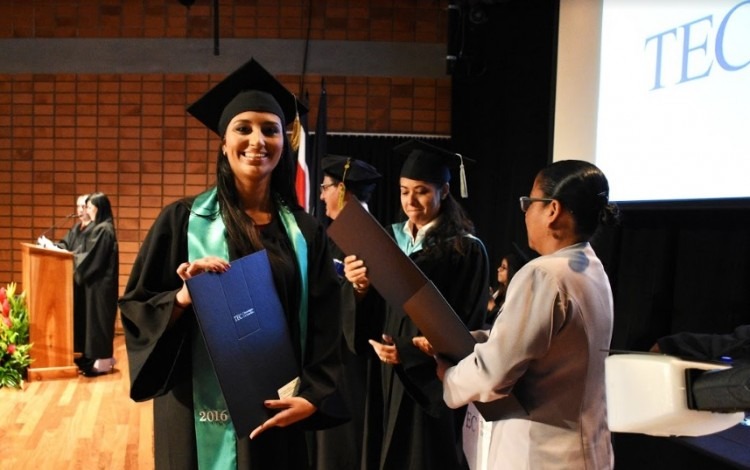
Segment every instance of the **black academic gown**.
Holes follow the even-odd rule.
[[[367,384],[373,381],[379,381],[380,367],[368,342],[369,339],[379,339],[382,325],[382,311],[376,311],[366,317],[367,323],[361,325],[359,329],[355,328],[356,305],[352,287],[343,275],[343,260],[345,255],[339,247],[329,239],[329,246],[334,265],[338,267],[338,275],[340,284],[342,325],[343,334],[341,344],[341,350],[343,367],[342,382],[342,394],[352,419],[331,429],[321,430],[316,433],[317,445],[317,468],[328,470],[348,470],[360,468],[361,463],[364,434],[367,393]]]
[[[451,410],[444,403],[442,397],[442,385],[436,375],[435,359],[424,354],[412,344],[412,338],[422,334],[400,307],[387,305],[385,309],[384,333],[392,336],[398,350],[401,363],[395,366],[381,363],[383,412],[382,421],[368,420],[366,432],[380,435],[382,446],[378,449],[371,446],[366,450],[371,462],[373,453],[380,454],[379,469],[421,470],[428,469],[461,469],[468,468],[463,455],[461,430],[465,409]],[[413,252],[410,257],[423,272],[435,285],[470,330],[481,328],[485,316],[488,297],[489,263],[483,244],[475,238],[463,237],[465,248],[462,254],[452,251],[447,255],[436,257],[424,251]],[[370,302],[378,302],[379,295],[372,288],[358,306],[358,318]],[[393,237],[393,225],[388,230]],[[368,436],[368,443],[373,442],[372,436]]]
[[[82,227],[81,223],[79,222],[72,227],[60,241],[56,243],[56,247],[57,246],[72,252],[76,251],[81,244],[83,240],[84,234],[86,228],[92,226],[89,223],[86,227]]]
[[[73,285],[74,310],[74,351],[82,354],[85,347],[86,329],[86,307],[85,300],[86,296],[84,287],[74,282]],[[67,232],[63,239],[56,243],[57,246],[71,252],[75,252],[79,251],[85,237],[89,232],[85,230],[92,228],[90,223],[84,228],[79,221]]]
[[[74,319],[77,323],[75,329],[84,328],[82,352],[87,359],[100,359],[113,357],[113,345],[118,293],[119,273],[119,261],[118,244],[114,227],[111,221],[107,220],[96,224],[92,223],[78,236],[79,245],[74,251],[74,283],[80,294],[75,297],[74,312]]]
[[[156,469],[196,469],[196,445],[193,418],[191,355],[191,336],[197,325],[192,309],[188,308],[171,328],[167,327],[176,293],[184,283],[175,272],[179,264],[188,260],[187,231],[191,198],[168,205],[153,224],[137,256],[125,293],[120,302],[130,366],[131,398],[137,401],[154,399],[154,443]],[[304,429],[339,424],[345,414],[335,393],[341,367],[339,351],[340,337],[338,283],[332,267],[324,230],[313,218],[300,210],[294,210],[293,214],[307,243],[309,288],[306,357],[301,359],[298,311],[300,301],[299,268],[289,239],[280,220],[276,216],[261,232],[262,241],[269,253],[275,285],[284,308],[298,361],[302,364],[300,394],[318,407],[318,411],[308,419],[285,428],[272,428],[251,441],[247,438],[238,439],[238,469],[308,469],[308,438]],[[235,259],[246,253],[231,253],[230,258]]]

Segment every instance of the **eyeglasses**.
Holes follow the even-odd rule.
[[[327,183],[329,184],[322,183],[324,184],[320,184],[320,191],[323,192],[329,187],[334,186],[336,186],[336,183]]]
[[[519,198],[520,207],[521,211],[525,213],[533,202],[545,202],[547,203],[555,200],[551,198],[534,198],[523,196]]]

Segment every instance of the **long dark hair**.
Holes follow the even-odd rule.
[[[475,230],[474,224],[469,218],[466,212],[449,191],[446,196],[441,202],[441,206],[438,214],[439,222],[437,225],[427,232],[423,243],[425,253],[429,253],[439,257],[445,254],[446,246],[460,254],[464,254],[465,235],[474,234]],[[426,182],[434,187],[436,191],[441,189],[442,185],[430,182]],[[445,241],[451,241],[446,245]]]
[[[586,240],[590,239],[600,224],[605,225],[611,225],[617,223],[619,219],[619,208],[614,204],[609,202],[609,185],[606,177],[599,168],[588,162],[577,160],[566,160],[553,163],[540,171],[537,176],[539,186],[545,197],[558,200],[572,215],[576,223],[577,234]]]
[[[96,192],[87,196],[86,202],[91,204],[97,208],[96,219],[92,221],[94,226],[104,222],[108,221],[114,225],[114,220],[110,201],[104,192]]]
[[[220,146],[218,153],[216,170],[217,178],[217,192],[221,214],[226,228],[228,245],[232,249],[241,254],[251,253],[263,249],[263,245],[255,228],[255,221],[245,213],[239,202],[239,197],[233,173],[227,157],[223,153]],[[286,133],[284,133],[284,143],[280,160],[271,175],[271,194],[274,199],[274,205],[278,203],[283,204],[292,209],[299,209],[294,181],[296,163],[293,158],[290,143]]]

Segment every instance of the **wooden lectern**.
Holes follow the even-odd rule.
[[[73,324],[73,254],[66,251],[44,248],[30,243],[22,243],[22,268],[23,285],[29,312],[30,327],[29,338],[32,345],[30,352],[32,362],[28,370],[28,381],[77,377],[77,368],[74,363]]]

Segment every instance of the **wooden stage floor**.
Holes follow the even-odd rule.
[[[94,378],[82,377],[25,383],[23,390],[0,388],[0,470],[36,469],[117,469],[146,470],[153,469],[153,419],[151,402],[135,403],[129,397],[128,367],[123,335],[115,335],[115,372]]]

